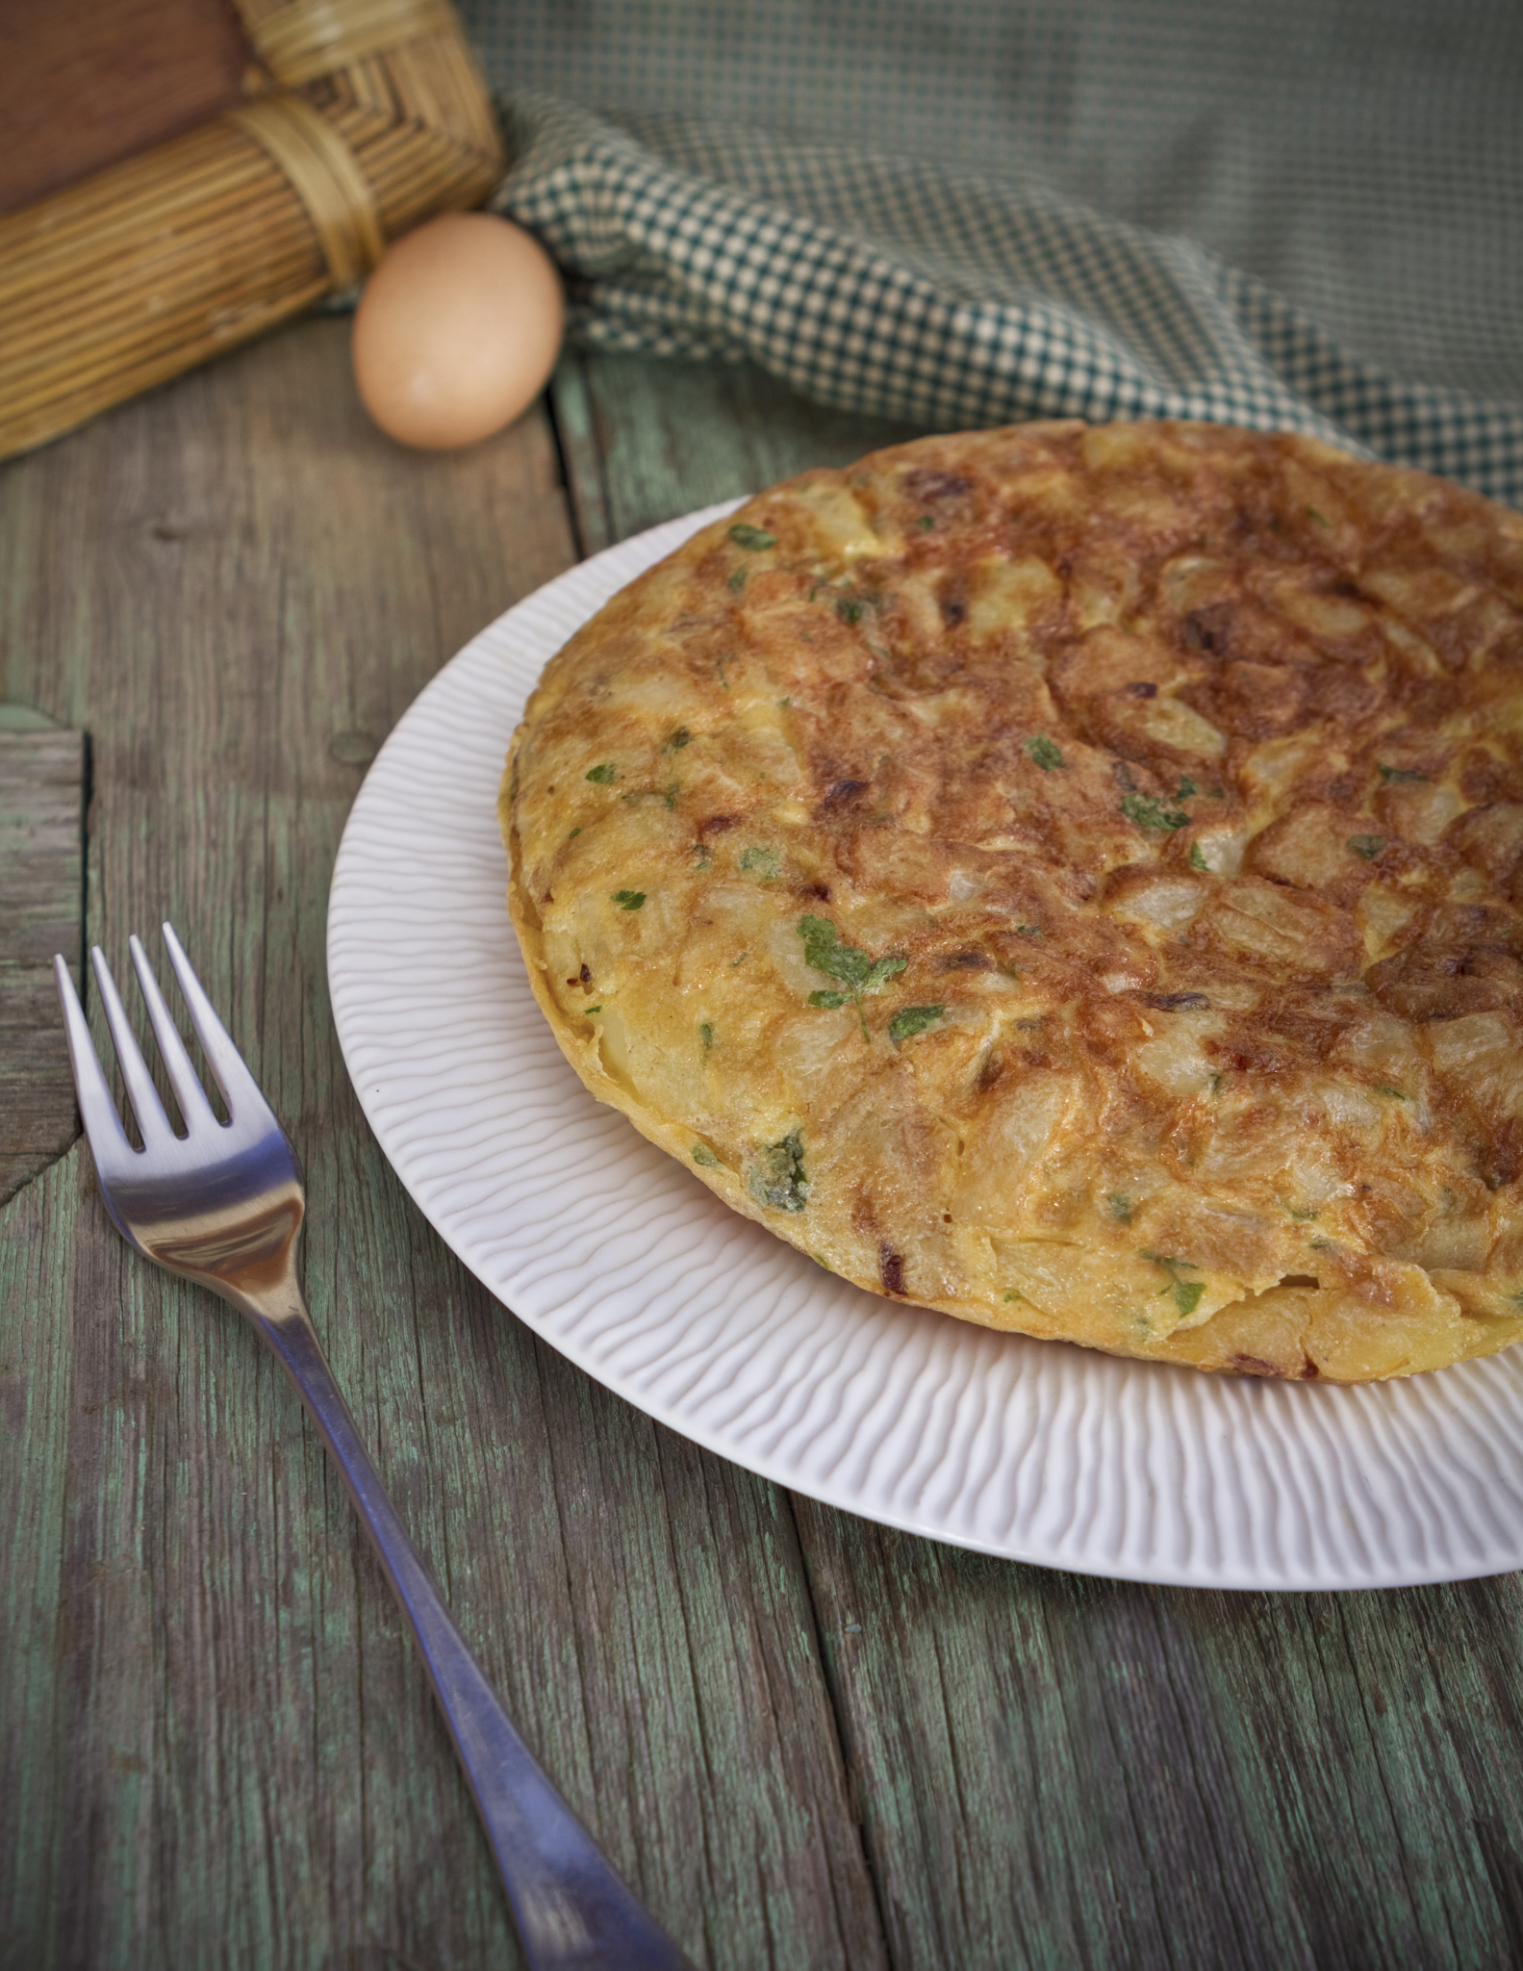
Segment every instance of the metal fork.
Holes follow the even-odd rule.
[[[689,1961],[638,1902],[525,1747],[460,1635],[381,1483],[319,1345],[297,1282],[294,1254],[306,1206],[300,1168],[293,1150],[166,922],[163,937],[196,1034],[226,1102],[230,1120],[223,1124],[212,1109],[138,940],[129,941],[143,999],[187,1133],[176,1136],[133,1034],[101,949],[92,949],[95,975],[143,1148],[132,1147],[93,1048],[85,1017],[62,957],[54,958],[80,1108],[107,1210],[129,1245],[171,1271],[210,1288],[247,1316],[283,1364],[336,1464],[419,1647],[486,1829],[532,1971],[693,1971]]]

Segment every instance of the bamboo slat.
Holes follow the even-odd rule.
[[[390,239],[438,212],[479,204],[499,179],[505,160],[489,100],[448,0],[235,0],[262,78],[247,106],[0,219],[0,458],[45,443],[116,403],[248,340],[362,279]]]

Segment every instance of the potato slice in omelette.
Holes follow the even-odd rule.
[[[1523,1336],[1523,517],[1435,477],[1356,460],[1305,438],[1208,425],[1060,423],[926,439],[777,486],[701,533],[614,598],[550,663],[514,739],[499,812],[512,866],[510,906],[537,998],[580,1078],[730,1203],[860,1286],[989,1325],[1212,1370],[1353,1382],[1402,1375],[1494,1351]]]

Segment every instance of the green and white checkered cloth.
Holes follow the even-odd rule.
[[[507,117],[515,162],[496,203],[542,236],[570,276],[573,333],[592,347],[694,357],[751,358],[816,400],[949,429],[1041,416],[1202,418],[1313,433],[1352,449],[1417,465],[1523,504],[1523,9],[1513,0],[1253,0],[815,0],[723,9],[700,0],[466,0],[465,17]]]

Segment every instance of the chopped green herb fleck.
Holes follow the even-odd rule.
[[[860,622],[866,608],[866,603],[860,598],[844,596],[836,598],[833,606],[839,618],[848,625],[853,626]]]
[[[705,1051],[711,1049],[714,1043],[714,1029],[711,1023],[703,1022],[699,1028],[700,1037]]]
[[[1210,867],[1198,841],[1191,844],[1189,859],[1190,867],[1198,871],[1209,873]]]
[[[758,875],[765,881],[775,880],[780,875],[781,867],[779,854],[774,848],[764,845],[754,845],[744,850],[738,859],[738,866],[741,871]]]
[[[761,1151],[751,1169],[748,1180],[748,1189],[754,1200],[766,1208],[797,1213],[805,1209],[809,1193],[800,1131],[796,1129]]]
[[[1037,926],[1028,924],[1021,924],[1016,927],[1017,935],[1027,938],[1036,938],[1043,935],[1041,928]]]
[[[1133,1213],[1133,1203],[1129,1196],[1122,1194],[1110,1194],[1107,1199],[1108,1208],[1113,1219],[1123,1224],[1130,1223]]]
[[[807,1003],[814,1007],[835,1010],[848,1004],[849,995],[838,991],[821,989],[810,993]]]
[[[806,964],[844,981],[855,991],[876,993],[891,979],[906,968],[907,958],[891,956],[873,960],[866,951],[841,943],[836,925],[827,920],[807,915],[799,921],[798,932],[804,941]]]
[[[603,1010],[601,1002],[599,1004],[584,1007],[582,1011],[585,1016],[600,1012]]]
[[[1222,1083],[1223,1076],[1218,1072],[1211,1075],[1209,1083],[1210,1091],[1213,1096],[1219,1093]]]
[[[612,899],[623,909],[631,912],[639,910],[646,900],[646,893],[627,889],[623,889],[612,894]]]
[[[601,785],[611,785],[617,777],[617,766],[612,762],[604,762],[587,771],[584,777],[587,781]]]
[[[1386,845],[1386,838],[1372,834],[1362,834],[1348,838],[1346,846],[1357,855],[1368,861],[1378,856]]]
[[[1121,803],[1121,810],[1126,817],[1142,828],[1168,832],[1187,826],[1191,817],[1181,809],[1167,807],[1156,797],[1132,793],[1124,796]]]
[[[1062,754],[1057,744],[1044,734],[1036,734],[1026,740],[1025,748],[1033,762],[1041,769],[1048,772],[1061,768],[1064,764]]]
[[[691,1153],[694,1162],[703,1168],[718,1168],[720,1160],[706,1145],[699,1144],[694,1146]]]
[[[1318,1219],[1320,1215],[1319,1210],[1286,1206],[1287,1210],[1292,1219],[1302,1222],[1314,1221]]]
[[[1416,770],[1399,768],[1377,763],[1378,769],[1383,782],[1387,784],[1430,784],[1430,776]]]
[[[944,1004],[904,1007],[891,1018],[888,1030],[890,1040],[897,1045],[929,1028],[943,1018],[946,1009]]]
[[[743,565],[737,568],[728,579],[728,586],[732,592],[739,592],[745,584],[747,571]]]
[[[569,840],[574,838],[582,832],[581,826],[577,826],[570,831],[567,839]]]
[[[1172,1298],[1181,1319],[1188,1317],[1199,1303],[1204,1291],[1204,1283],[1184,1281],[1180,1276],[1182,1271],[1199,1271],[1197,1263],[1144,1250],[1139,1255],[1160,1267],[1168,1274],[1168,1282],[1159,1292]]]
[[[730,969],[734,969],[745,962],[749,955],[748,951],[742,951],[731,963]]]
[[[767,551],[776,546],[776,537],[763,529],[739,521],[730,527],[729,535],[742,549],[753,552]]]
[[[668,810],[675,810],[681,785],[676,781],[671,781],[664,791],[663,796],[664,803]]]
[[[1017,1291],[1011,1290],[1004,1293],[1003,1298],[1006,1303],[1018,1302],[1023,1300],[1024,1296]]]
[[[778,708],[790,708],[792,702],[790,696],[785,696],[775,701]]]
[[[1305,515],[1316,523],[1324,527],[1330,527],[1331,524],[1321,512],[1308,504],[1304,509]]]
[[[693,735],[685,726],[680,726],[673,733],[663,749],[665,751],[672,751],[681,750],[691,743]]]
[[[1401,1090],[1395,1086],[1383,1084],[1375,1084],[1375,1092],[1383,1096],[1403,1102],[1409,1101],[1409,1097]]]
[[[887,983],[906,968],[908,960],[901,956],[889,955],[873,960],[867,952],[840,942],[838,929],[832,922],[807,914],[796,927],[804,943],[806,964],[844,983],[857,1007],[865,1041],[870,1040],[863,1004],[864,995],[879,993]]]
[[[1182,778],[1176,794],[1176,799],[1183,800],[1196,795],[1199,790],[1194,780],[1187,776]]]

